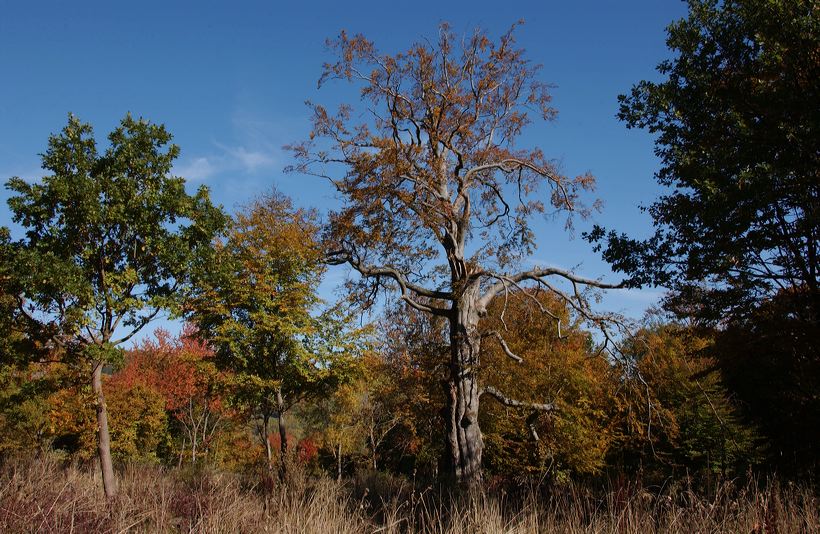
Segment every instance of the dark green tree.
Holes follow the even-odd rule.
[[[814,0],[689,0],[689,17],[669,25],[667,43],[675,56],[657,66],[663,81],[637,83],[629,94],[620,96],[620,118],[630,127],[643,128],[656,135],[656,152],[663,165],[655,178],[671,190],[648,207],[657,232],[644,242],[610,232],[605,256],[617,270],[631,274],[633,284],[651,283],[676,289],[671,303],[684,313],[694,313],[709,321],[743,317],[763,300],[781,292],[792,296],[793,312],[814,323],[820,316],[820,60],[820,6]],[[588,236],[599,241],[607,238],[603,228],[597,228]]]
[[[98,447],[106,496],[113,497],[116,491],[102,378],[103,366],[117,363],[121,352],[118,347],[136,334],[163,310],[175,310],[193,258],[210,247],[212,237],[224,223],[224,213],[210,202],[207,189],[201,188],[193,197],[186,193],[183,178],[172,176],[172,163],[180,151],[164,127],[127,115],[108,136],[109,146],[100,152],[91,127],[70,114],[67,126],[57,135],[51,135],[41,166],[49,173],[34,185],[13,177],[6,185],[14,194],[8,201],[15,221],[25,229],[25,236],[16,246],[11,276],[20,290],[15,295],[18,311],[28,330],[46,339],[51,354],[87,368],[96,400]]]
[[[678,315],[720,327],[718,358],[728,386],[741,398],[770,441],[778,462],[819,465],[816,447],[809,445],[820,417],[820,405],[816,393],[820,378],[820,111],[820,4],[810,0],[689,0],[689,17],[669,26],[667,43],[676,56],[658,65],[662,82],[641,82],[621,98],[620,118],[630,127],[643,128],[656,135],[656,152],[662,164],[656,180],[670,190],[648,207],[657,231],[643,242],[596,227],[588,238],[608,242],[603,254],[616,270],[629,273],[633,285],[654,284],[672,288],[667,307]]]
[[[8,229],[4,227],[0,229],[0,364],[7,364],[15,357],[15,338],[18,334],[15,327],[16,320],[19,315],[15,295],[14,281],[11,260],[15,255]]]

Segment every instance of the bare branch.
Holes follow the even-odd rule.
[[[528,280],[541,281],[546,277],[551,276],[558,276],[567,280],[573,283],[603,289],[616,289],[624,287],[624,281],[617,284],[613,284],[600,281],[579,276],[567,270],[561,269],[554,267],[547,267],[523,271],[513,275],[502,275],[490,273],[484,274],[499,280],[496,284],[492,285],[479,300],[478,304],[480,309],[485,309],[497,294],[505,289],[504,281],[512,283],[517,283]]]
[[[162,309],[158,307],[153,310],[150,314],[141,318],[139,322],[129,333],[125,335],[121,338],[112,342],[113,345],[118,345],[127,341],[130,339],[140,331],[148,324],[155,319]]]
[[[494,330],[483,334],[482,338],[483,337],[494,337],[498,340],[501,347],[505,354],[506,355],[518,363],[522,363],[523,359],[517,355],[512,352],[508,345],[499,332]]]
[[[365,265],[351,254],[344,251],[336,251],[327,255],[325,262],[332,265],[339,265],[347,263],[364,277],[372,277],[378,279],[383,276],[393,279],[399,285],[401,293],[400,298],[406,302],[412,307],[420,311],[431,313],[438,316],[446,316],[450,315],[450,309],[421,303],[411,297],[407,292],[411,292],[422,297],[438,300],[447,300],[452,301],[454,298],[453,293],[428,289],[409,282],[406,277],[398,269],[388,266],[375,266]]]
[[[511,398],[507,396],[492,386],[485,386],[481,391],[481,395],[488,394],[504,405],[510,407],[517,407],[530,408],[545,412],[550,412],[558,410],[553,403],[536,403],[526,402]]]
[[[478,173],[489,170],[499,170],[505,173],[510,173],[517,170],[528,169],[550,180],[561,193],[566,208],[571,211],[573,210],[572,202],[561,179],[549,170],[540,167],[531,162],[515,158],[508,158],[501,161],[476,166],[470,169],[465,173],[463,181],[466,183],[472,176]]]

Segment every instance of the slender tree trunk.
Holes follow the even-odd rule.
[[[480,389],[476,372],[479,364],[480,336],[478,329],[479,316],[475,304],[478,287],[466,290],[464,295],[455,303],[450,320],[450,346],[451,356],[450,375],[447,387],[448,411],[448,432],[446,437],[449,454],[447,459],[451,475],[460,487],[475,485],[481,481],[481,468],[483,445],[483,440],[478,421]]]
[[[181,467],[184,455],[184,451],[187,441],[184,437],[183,439],[182,446],[180,451],[178,463],[178,468],[180,468]]]
[[[342,481],[342,442],[340,441],[338,445],[337,464],[337,481]]]
[[[267,464],[269,472],[273,470],[272,449],[270,441],[269,423],[270,415],[266,409],[265,413],[263,415],[263,422],[262,437],[266,452]]]
[[[284,400],[280,389],[277,389],[276,393],[276,397],[278,408],[278,427],[280,439],[280,476],[282,480],[285,480],[286,474],[286,463],[288,446],[287,441],[287,432],[284,414]]]
[[[191,439],[191,463],[193,466],[196,462],[196,458],[198,445],[198,438],[199,434],[198,429],[198,422],[196,417],[195,417],[193,405],[193,399],[189,399],[189,416],[191,424],[189,432],[189,435]]]
[[[110,437],[106,404],[102,387],[102,374],[103,362],[94,362],[92,376],[92,389],[96,396],[96,411],[98,431],[98,451],[101,468],[104,491],[107,498],[112,498],[116,496],[117,490],[117,486],[113,466],[110,445]]]
[[[372,468],[375,472],[377,470],[376,443],[373,426],[371,424],[369,436],[370,440],[371,458],[371,462]]]

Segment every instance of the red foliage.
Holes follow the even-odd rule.
[[[297,444],[297,457],[300,463],[304,464],[308,464],[314,461],[318,455],[318,447],[315,441],[310,437],[305,437]]]
[[[281,439],[279,433],[273,433],[269,435],[269,441],[273,450],[278,453],[280,451]],[[288,434],[287,438],[287,442],[288,450],[292,450],[296,444],[296,439],[292,434]]]
[[[210,362],[213,353],[206,345],[195,337],[193,328],[187,324],[180,336],[172,337],[170,333],[162,329],[156,329],[154,338],[143,341],[127,353],[125,366],[108,380],[110,387],[128,389],[140,385],[152,388],[163,396],[168,411],[179,418],[192,400],[207,403],[209,408],[214,411],[224,410],[222,396],[214,387],[214,383],[225,382],[226,374],[216,370]]]

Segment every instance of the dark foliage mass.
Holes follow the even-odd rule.
[[[750,0],[714,1],[691,1],[689,17],[668,27],[668,44],[675,57],[658,65],[661,82],[639,82],[628,95],[622,95],[619,117],[630,127],[644,128],[656,135],[656,151],[663,164],[656,178],[669,192],[647,207],[657,231],[643,242],[597,227],[586,236],[599,245],[615,270],[628,274],[632,285],[655,284],[672,289],[665,306],[680,318],[716,328],[716,343],[713,352],[731,390],[770,441],[769,462],[795,472],[818,464],[816,431],[820,408],[816,392],[820,384],[820,143],[820,12],[816,2],[799,0],[761,1]]]

